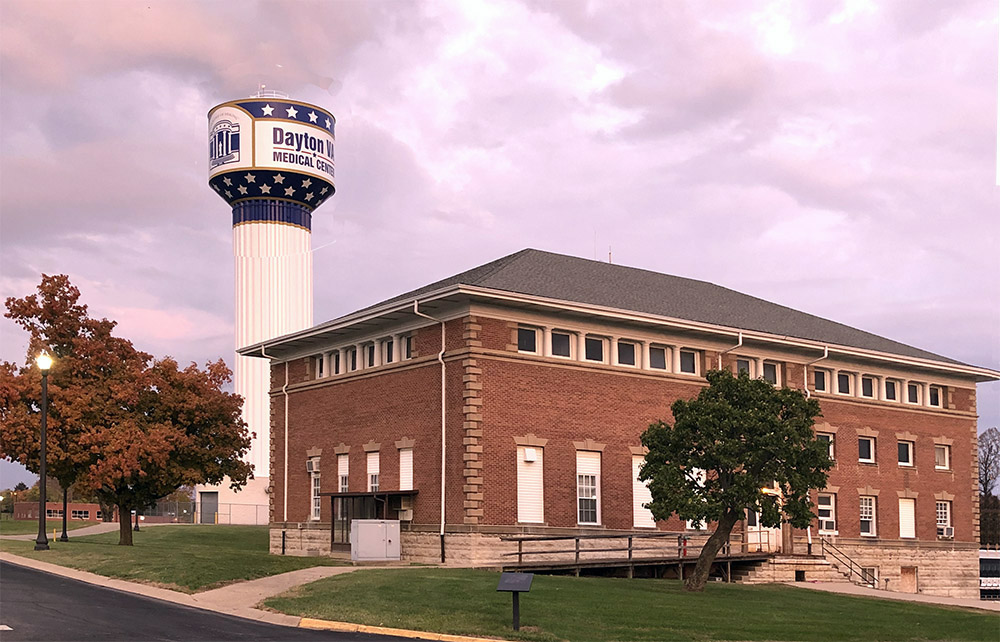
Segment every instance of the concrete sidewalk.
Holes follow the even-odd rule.
[[[878,590],[850,583],[828,582],[786,582],[787,586],[861,597],[920,603],[930,605],[958,607],[1000,612],[1000,601],[985,601],[972,598],[959,598]]]

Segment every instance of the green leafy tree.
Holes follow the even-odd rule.
[[[693,401],[679,400],[672,405],[673,425],[658,420],[642,434],[642,442],[649,450],[638,478],[648,482],[652,500],[647,506],[656,519],[666,519],[676,513],[680,518],[708,524],[714,522],[715,528],[702,550],[692,575],[685,582],[686,591],[702,591],[707,580],[713,561],[747,510],[759,512],[762,526],[777,527],[783,518],[797,528],[806,528],[814,518],[809,492],[826,486],[827,472],[833,465],[825,444],[816,441],[812,426],[820,411],[818,402],[791,388],[777,388],[762,379],[750,379],[746,372],[735,378],[729,371],[714,370],[707,373],[708,384]],[[762,494],[762,488],[776,485],[778,496]]]

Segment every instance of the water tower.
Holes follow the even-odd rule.
[[[235,278],[235,344],[239,348],[313,326],[313,285],[311,243],[311,212],[334,194],[334,116],[318,106],[293,100],[278,92],[260,91],[254,97],[219,104],[209,111],[209,186],[232,207]],[[260,523],[260,508],[250,510],[251,505],[266,505],[270,470],[269,365],[266,360],[235,355],[235,392],[244,398],[243,416],[254,438],[246,460],[254,466],[255,479],[240,493],[234,494],[225,486],[199,488],[201,522],[216,519],[233,523]]]

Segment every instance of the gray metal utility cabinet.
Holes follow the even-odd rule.
[[[352,520],[351,525],[351,561],[387,561],[400,559],[400,522],[396,520]]]

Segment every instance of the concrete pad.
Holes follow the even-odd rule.
[[[1000,602],[980,600],[972,598],[958,598],[920,594],[915,594],[873,589],[846,582],[789,582],[785,584],[794,587],[862,597],[920,603],[932,605],[957,607],[1000,612]]]

